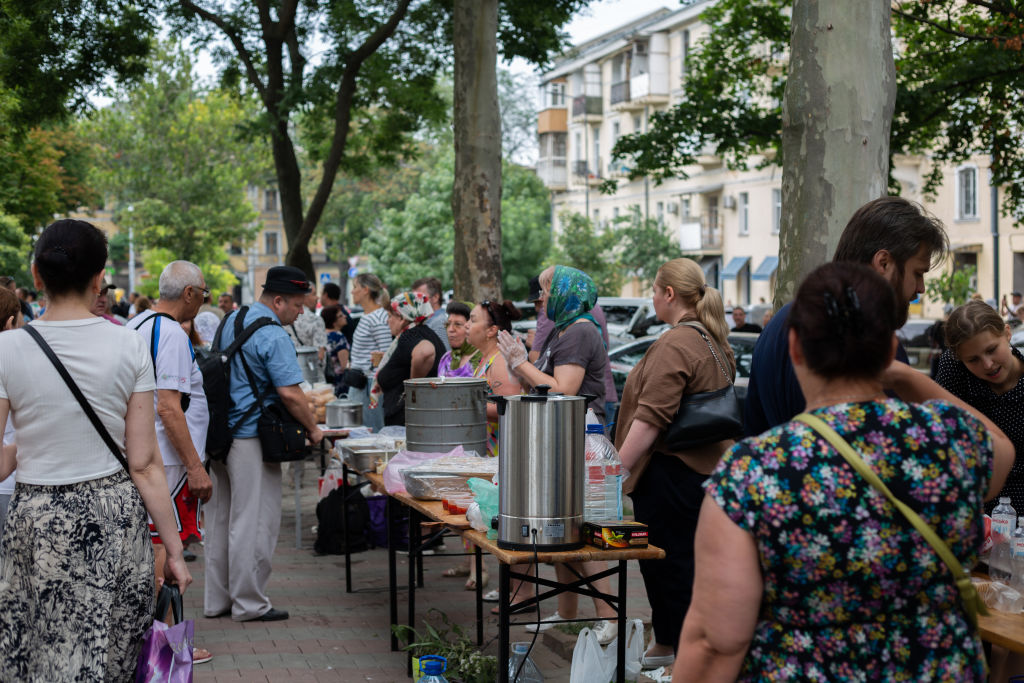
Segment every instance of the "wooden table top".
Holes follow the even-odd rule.
[[[576,550],[551,552],[538,550],[537,556],[538,562],[574,562],[664,559],[665,555],[664,550],[650,545],[646,548],[606,550],[589,545],[584,545]],[[488,539],[486,534],[473,530],[468,530],[462,533],[463,538],[496,557],[499,561],[509,564],[518,564],[532,562],[535,554],[531,551],[519,551],[502,549],[497,544],[497,540]]]
[[[982,639],[1012,651],[1024,653],[1024,614],[1011,614],[990,609],[989,616],[979,615],[979,632]]]
[[[407,506],[416,510],[432,521],[438,522],[458,531],[466,530],[471,528],[464,515],[452,515],[445,511],[441,501],[419,500],[405,493],[387,493],[383,483],[382,475],[372,472],[360,473],[369,481],[375,490],[390,496]]]

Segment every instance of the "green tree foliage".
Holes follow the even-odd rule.
[[[1019,2],[968,0],[893,1],[893,23],[898,91],[890,149],[891,153],[928,153],[934,164],[925,191],[934,191],[941,179],[941,162],[959,163],[978,153],[993,155],[993,181],[1005,189],[1004,213],[1024,221],[1024,112],[1018,104],[1024,88],[1024,71],[1021,67],[1024,11]],[[677,105],[651,116],[649,132],[620,137],[612,155],[630,162],[634,177],[647,175],[659,181],[672,177],[686,177],[686,169],[706,150],[713,149],[730,168],[746,168],[748,163],[781,164],[781,107],[787,71],[791,0],[719,0],[702,13],[702,20],[715,29],[691,50],[686,62],[685,92]],[[611,180],[602,188],[613,193],[616,183]]]
[[[31,279],[29,273],[32,246],[30,237],[23,230],[17,218],[0,212],[0,272],[13,276],[19,285],[29,286]]]
[[[416,163],[418,178],[412,190],[400,205],[380,212],[376,224],[362,244],[364,253],[370,257],[371,269],[381,277],[394,293],[408,286],[417,279],[428,276],[438,277],[446,289],[453,284],[453,251],[454,227],[450,198],[453,186],[454,156],[450,138],[442,144],[425,152]],[[543,260],[550,254],[550,206],[547,190],[531,170],[507,163],[503,167],[502,236],[504,291],[507,298],[523,298],[528,290],[528,281],[542,269]]]
[[[595,280],[600,296],[618,296],[626,279],[615,252],[620,239],[615,229],[596,230],[590,218],[576,213],[568,213],[560,215],[561,230],[556,239],[557,247],[554,262],[563,265],[574,267],[587,273]]]
[[[936,301],[957,306],[964,304],[973,292],[972,281],[976,274],[977,268],[973,265],[968,265],[944,272],[934,278],[928,280],[926,290],[929,297]]]
[[[164,248],[151,248],[143,251],[142,258],[145,274],[137,285],[137,291],[151,298],[157,298],[159,291],[159,277],[166,265],[179,258],[171,250]],[[210,263],[199,264],[204,276],[207,287],[212,293],[228,291],[239,281],[226,266]]]
[[[115,221],[124,228],[134,228],[136,242],[144,249],[166,249],[176,257],[202,265],[226,262],[225,244],[249,239],[255,234],[257,214],[246,196],[247,181],[257,176],[265,157],[261,150],[243,137],[242,126],[254,114],[244,101],[221,90],[206,90],[195,82],[189,60],[181,53],[171,49],[154,59],[146,79],[113,105],[101,111],[84,126],[103,148],[97,173],[97,185],[115,199]]]
[[[659,220],[642,218],[639,207],[634,207],[632,211],[613,222],[620,241],[620,261],[627,269],[628,274],[639,279],[644,287],[652,285],[659,269],[665,262],[683,256],[678,241],[674,239]]]

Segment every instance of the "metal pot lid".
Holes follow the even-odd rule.
[[[328,406],[345,407],[352,407],[357,406],[362,407],[362,402],[350,400],[345,398],[337,398],[325,404]]]
[[[317,347],[307,346],[295,346],[296,353],[317,353],[318,351]]]
[[[576,395],[567,395],[559,393],[550,393],[550,385],[537,385],[530,394],[509,396],[505,397],[506,400],[512,401],[516,400],[524,402],[530,402],[573,401],[589,401],[588,397]]]

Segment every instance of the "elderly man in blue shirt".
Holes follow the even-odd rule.
[[[231,313],[223,327],[221,348],[226,348],[234,339],[234,318],[245,310],[244,327],[266,316],[280,324],[262,326],[242,346],[232,360],[230,389],[231,409],[229,420],[234,438],[226,462],[212,462],[213,497],[206,509],[207,536],[205,541],[206,569],[204,613],[208,618],[231,615],[234,621],[274,621],[288,618],[288,611],[273,607],[266,591],[280,526],[282,483],[281,464],[263,462],[261,445],[257,435],[258,410],[249,410],[270,386],[269,400],[278,400],[306,430],[309,441],[317,445],[323,436],[299,386],[303,378],[290,337],[281,325],[290,325],[303,309],[303,299],[310,289],[307,276],[297,268],[281,266],[269,269],[260,300],[249,308]],[[243,354],[257,384],[255,395],[242,365]]]

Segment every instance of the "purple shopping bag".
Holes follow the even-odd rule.
[[[191,683],[193,679],[192,673],[193,661],[194,621],[188,620],[171,627],[157,620],[144,635],[142,649],[138,657],[135,683]]]

